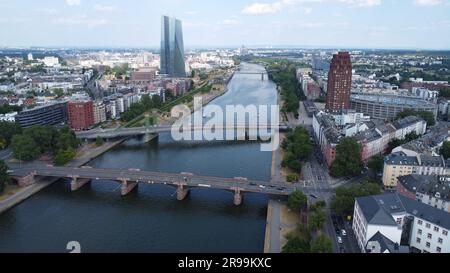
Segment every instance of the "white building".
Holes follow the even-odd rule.
[[[0,121],[13,122],[15,122],[15,118],[18,114],[18,112],[11,112],[13,113],[1,114],[0,115]]]
[[[357,198],[355,204],[353,223],[352,227],[356,236],[360,249],[366,253],[368,242],[378,233],[380,233],[394,243],[400,245],[402,242],[402,234],[412,251],[428,252],[433,253],[450,253],[450,238],[448,234],[450,227],[450,213],[427,205],[408,198],[396,193],[389,193],[380,195]]]
[[[49,67],[53,67],[59,65],[59,59],[57,57],[49,56],[51,57],[48,56],[46,57],[42,60],[45,66]]]
[[[28,61],[33,61],[34,59],[32,53],[29,53],[27,57]]]
[[[98,101],[93,104],[94,119],[94,123],[97,124],[104,122],[107,120],[106,115],[106,107],[102,101]]]

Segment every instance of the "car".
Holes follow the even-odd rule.
[[[343,239],[339,236],[338,235],[337,240],[339,244],[343,244]]]
[[[260,185],[259,188],[264,189],[266,189],[266,187],[262,185]]]
[[[340,232],[339,228],[335,227],[336,236],[337,235],[341,234],[340,233]]]
[[[344,228],[341,232],[342,236],[346,236],[347,234],[345,229]]]
[[[257,186],[257,184],[253,182],[251,182],[250,185],[253,186]]]
[[[312,194],[309,196],[315,199],[319,199],[318,198],[316,195]]]

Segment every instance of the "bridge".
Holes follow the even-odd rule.
[[[261,75],[262,82],[263,80],[264,82],[266,74],[269,78],[269,75],[273,74],[275,72],[279,72],[276,70],[269,70],[267,71],[235,71],[233,75],[240,75],[238,74],[247,75]]]
[[[67,167],[55,167],[50,165],[32,164],[9,164],[9,171],[12,178],[17,180],[19,185],[24,186],[30,185],[36,183],[36,178],[40,177],[63,178],[71,180],[71,190],[75,191],[92,181],[115,181],[121,184],[121,194],[125,196],[136,188],[139,183],[152,184],[157,184],[171,186],[176,188],[176,196],[179,201],[184,200],[189,193],[191,188],[207,188],[224,190],[229,191],[234,193],[234,204],[237,206],[241,205],[243,198],[242,194],[246,192],[257,193],[279,196],[286,196],[297,189],[295,185],[275,182],[271,183],[263,181],[250,180],[245,178],[228,178],[201,176],[188,173],[175,174],[171,173],[143,171],[138,169],[99,169],[88,167],[75,168]]]
[[[105,139],[110,139],[126,137],[145,136],[158,134],[163,133],[171,132],[172,128],[172,125],[161,125],[163,126],[145,127],[128,128],[110,129],[95,129],[87,131],[77,132],[76,135],[78,138],[88,140],[94,140],[99,137]],[[229,130],[244,131],[242,130],[249,131],[253,130],[257,132],[263,129],[271,130],[273,126],[269,125],[236,125],[234,126],[230,126],[216,127],[215,130],[221,130],[225,131]],[[194,132],[195,131],[200,131],[205,129],[204,126],[191,126],[189,129]],[[291,128],[287,125],[283,124],[278,127],[278,131],[285,131]]]

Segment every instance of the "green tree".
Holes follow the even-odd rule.
[[[102,144],[103,146],[105,142],[103,138],[99,137],[98,136],[95,142],[95,145],[98,147],[102,146]]]
[[[310,229],[313,230],[317,231],[319,233],[322,229],[325,223],[326,219],[326,214],[324,210],[325,209],[318,209],[316,210],[311,212],[309,217],[309,221]]]
[[[41,153],[40,149],[32,137],[28,135],[17,135],[12,138],[12,142],[11,146],[13,153],[14,158],[25,161],[29,161],[33,160],[38,157]]]
[[[397,118],[400,119],[410,116],[418,116],[425,120],[426,121],[428,126],[434,126],[436,123],[435,117],[433,113],[428,111],[424,111],[412,109],[407,109],[397,115]]]
[[[60,88],[57,88],[53,90],[54,93],[57,98],[59,98],[63,96],[64,94],[64,90]]]
[[[287,238],[287,242],[285,246],[283,247],[282,252],[285,253],[309,253],[310,251],[310,246],[309,242],[302,238],[298,236],[291,236],[293,235],[285,237]]]
[[[384,160],[383,156],[379,155],[376,155],[369,160],[368,165],[368,166],[373,172],[378,173],[382,172],[383,170],[384,164]]]
[[[289,195],[288,200],[288,207],[293,210],[297,211],[301,211],[305,209],[307,206],[307,197],[301,191],[297,190],[296,190]]]
[[[376,195],[381,193],[381,188],[378,184],[374,183],[364,183],[362,184],[352,185],[348,187],[343,186],[336,189],[336,193],[331,202],[331,207],[334,212],[339,215],[348,216],[353,214],[354,206],[356,198],[365,196]]]
[[[63,166],[70,162],[76,155],[76,150],[70,147],[66,150],[59,150],[54,159],[54,164],[57,166]]]
[[[363,168],[363,163],[361,159],[361,146],[358,141],[354,138],[343,138],[340,143],[336,147],[336,158],[331,167],[331,174],[336,177],[340,177],[360,174]]]
[[[314,253],[332,253],[333,251],[333,245],[331,240],[328,236],[322,235],[320,235],[316,237],[311,244],[311,252]]]
[[[445,159],[449,159],[450,157],[450,143],[449,141],[445,141],[443,144],[442,149],[441,147],[440,153]]]
[[[0,123],[0,139],[2,139],[3,147],[1,148],[4,148],[10,145],[13,136],[21,133],[21,129],[18,123],[14,123],[2,121]]]
[[[4,190],[6,186],[6,184],[10,182],[10,177],[8,173],[8,168],[6,164],[3,160],[0,160],[0,192],[1,194]]]
[[[287,177],[287,182],[297,182],[299,179],[299,175],[295,173],[290,173],[292,174],[288,174]]]

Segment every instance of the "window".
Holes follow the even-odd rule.
[[[416,238],[416,242],[420,244],[421,243],[421,239],[420,238]]]
[[[423,221],[422,220],[418,220],[418,224],[421,225],[423,224]]]
[[[436,250],[437,253],[441,253],[441,248],[439,247],[437,247]]]
[[[427,223],[426,226],[426,228],[431,228],[431,224]]]
[[[431,247],[431,243],[429,242],[427,242],[426,245],[427,248],[430,248]]]
[[[418,234],[421,235],[422,235],[422,229],[418,229]]]
[[[448,231],[447,230],[443,230],[442,234],[446,236],[448,235]]]
[[[439,228],[436,226],[434,226],[434,230],[435,232],[439,232]],[[436,207],[437,207],[437,206],[436,205]]]
[[[428,233],[428,236],[427,234],[428,239],[432,239],[432,234]]]
[[[439,244],[443,244],[443,239],[442,238],[438,238],[438,242]]]

